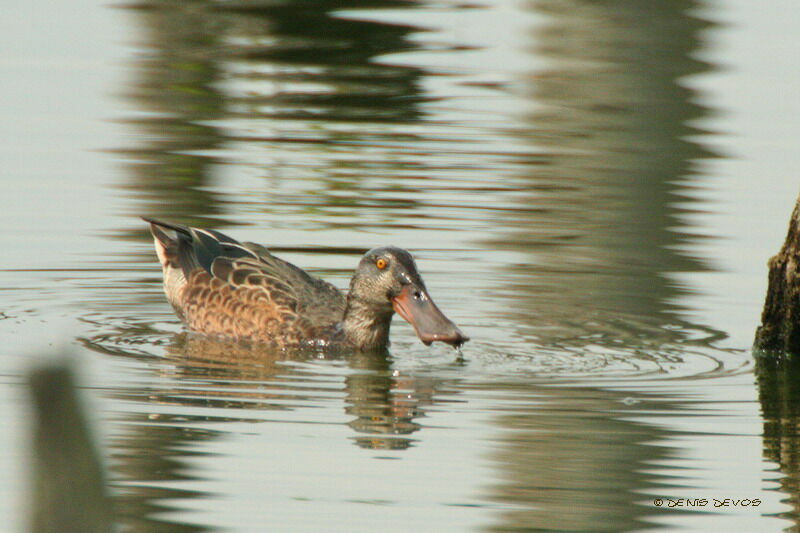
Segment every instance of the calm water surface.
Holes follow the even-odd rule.
[[[0,61],[4,189],[0,383],[1,511],[10,530],[20,529],[26,482],[27,399],[22,375],[47,352],[67,345],[75,353],[85,393],[112,475],[120,522],[127,531],[462,531],[780,530],[800,525],[798,370],[790,365],[755,365],[749,350],[765,290],[767,258],[778,250],[797,190],[798,79],[797,5],[786,0],[768,10],[741,0],[660,2],[549,0],[474,3],[393,1],[175,2],[155,0],[112,7],[87,0],[50,7],[18,2],[19,19],[0,23],[15,46]],[[472,337],[460,356],[446,346],[423,347],[406,323],[394,321],[392,355],[325,355],[246,348],[186,334],[165,301],[149,234],[140,214],[221,230],[271,247],[274,252],[345,289],[362,251],[384,243],[410,248],[439,306]],[[708,498],[704,508],[657,507],[656,499]],[[712,506],[723,498],[760,500],[760,506]]]

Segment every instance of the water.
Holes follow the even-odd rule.
[[[22,375],[46,353],[68,346],[78,359],[83,389],[110,467],[122,526],[138,531],[591,530],[775,530],[798,525],[796,368],[756,366],[749,351],[766,289],[766,259],[779,249],[797,190],[798,49],[794,38],[798,7],[787,1],[768,9],[742,1],[641,3],[557,1],[470,3],[429,2],[177,3],[157,1],[113,6],[87,1],[66,5],[17,4],[18,17],[0,21],[12,47],[0,61],[4,184],[0,386],[2,514],[10,531],[25,522],[27,404]],[[185,334],[164,298],[150,237],[138,214],[209,227],[270,246],[275,253],[344,288],[364,249],[391,243],[412,250],[432,295],[443,310],[472,338],[460,357],[446,346],[423,347],[407,324],[394,320],[391,357],[360,355],[330,356],[245,349]],[[680,498],[709,500],[705,507],[669,507]],[[714,505],[725,498],[759,500],[759,506]]]

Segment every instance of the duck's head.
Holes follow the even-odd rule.
[[[395,247],[388,246],[373,249],[367,252],[361,260],[351,283],[349,297],[373,310],[377,314],[396,312],[413,326],[420,340],[427,345],[439,341],[457,347],[468,341],[469,337],[462,333],[458,327],[440,311],[430,296],[417,270],[413,257],[405,250]]]

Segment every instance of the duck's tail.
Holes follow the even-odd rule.
[[[159,259],[166,272],[167,267],[179,268],[187,278],[196,269],[201,268],[211,273],[212,264],[217,257],[244,258],[258,259],[258,255],[234,239],[218,231],[202,229],[165,222],[148,217],[140,217],[150,224],[156,250]]]
[[[184,268],[184,262],[180,257],[186,253],[181,254],[181,248],[191,248],[191,233],[187,227],[176,225],[151,218],[142,216],[141,218],[150,224],[151,232],[154,238],[155,249],[160,262],[165,272],[169,269],[176,268],[186,272]],[[169,230],[175,233],[173,237],[164,230]]]
[[[154,230],[154,236],[156,231],[161,235],[170,240],[174,240],[166,236],[160,228],[165,228],[186,236],[190,238],[191,234],[190,229],[186,226],[169,223],[145,216],[140,216],[143,220],[151,224],[151,228]]]
[[[164,222],[147,217],[142,217],[150,226],[151,232],[154,238],[154,247],[163,271],[164,283],[164,290],[168,299],[181,317],[180,294],[190,274],[196,267],[198,263],[192,259],[192,237],[189,228]]]

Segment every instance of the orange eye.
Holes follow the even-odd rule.
[[[386,268],[388,264],[388,260],[381,258],[379,258],[376,262],[376,264],[377,268],[382,270]]]

